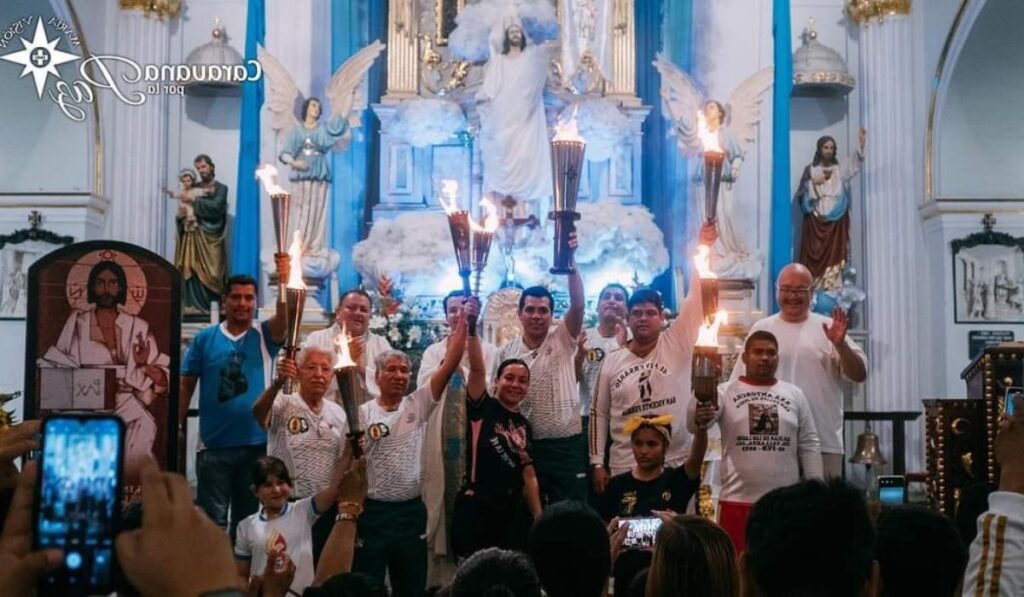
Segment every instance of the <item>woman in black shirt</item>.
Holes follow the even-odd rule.
[[[470,299],[465,305],[469,334],[467,341],[470,369],[467,387],[466,417],[468,422],[466,476],[455,506],[452,527],[452,547],[456,556],[465,557],[486,547],[521,548],[524,544],[532,519],[540,514],[541,509],[537,479],[529,453],[531,438],[530,426],[518,407],[529,389],[530,372],[525,362],[515,358],[502,362],[497,369],[493,397],[487,392],[487,374],[479,340],[475,334],[479,305],[476,299]]]

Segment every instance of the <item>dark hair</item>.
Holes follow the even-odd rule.
[[[303,121],[305,120],[310,104],[315,101],[321,106],[321,117],[322,113],[323,105],[319,98],[314,97],[310,97],[305,100],[302,105],[300,113],[300,116]]]
[[[119,287],[117,298],[117,304],[125,304],[127,300],[127,282],[126,275],[122,266],[112,261],[100,261],[91,269],[88,277],[87,300],[91,304],[96,304],[96,295],[93,288],[100,274],[107,271],[113,273],[117,279]]]
[[[500,363],[496,371],[495,378],[496,379],[500,378],[504,370],[508,367],[514,365],[521,365],[526,369],[529,377],[531,373],[529,366],[524,360],[517,358],[509,358],[511,359],[506,359]]]
[[[761,340],[770,341],[778,351],[779,346],[778,341],[775,335],[765,330],[758,330],[751,333],[744,342],[744,353],[748,351],[752,342],[756,340]]]
[[[545,591],[549,597],[598,597],[603,595],[611,568],[610,541],[605,525],[597,513],[584,503],[573,500],[564,500],[546,508],[533,524],[528,537],[528,553],[533,561]]]
[[[829,166],[839,165],[836,153],[838,150],[838,146],[834,138],[826,135],[819,138],[816,144],[816,150],[812,164],[814,166],[822,165]],[[827,161],[822,152],[824,144],[831,141],[835,149],[832,159]]]
[[[541,583],[531,561],[523,553],[493,547],[478,551],[461,563],[447,593],[452,597],[541,597]]]
[[[601,298],[608,289],[615,288],[621,290],[628,304],[630,297],[630,293],[623,284],[617,283],[609,283],[602,288],[598,295],[598,301],[600,302]]]
[[[646,586],[650,568],[646,567],[639,571],[630,582],[628,588],[628,597],[646,597]]]
[[[344,572],[333,576],[318,587],[308,587],[303,593],[303,597],[388,597],[387,588],[381,580],[368,574],[357,572]]]
[[[247,274],[234,274],[228,278],[225,284],[223,294],[224,298],[229,295],[233,286],[253,286],[258,298],[259,288],[256,279]]]
[[[364,289],[360,288],[353,288],[355,289],[350,289],[341,294],[338,301],[337,305],[337,309],[340,309],[345,299],[351,294],[356,294],[362,296],[367,299],[370,304],[372,309],[373,302],[371,297]]]
[[[544,298],[548,299],[550,311],[554,312],[554,302],[552,294],[546,287],[540,286],[532,286],[524,289],[519,298],[518,307],[518,312],[522,312],[524,308],[526,299],[527,297]]]
[[[252,482],[255,487],[261,486],[272,475],[285,482],[289,485],[293,484],[287,465],[279,458],[272,456],[262,456],[257,459],[252,471]]]
[[[443,306],[444,314],[447,315],[447,308],[449,299],[457,297],[466,297],[465,291],[461,290],[453,290],[448,293],[443,299]]]
[[[661,525],[655,540],[655,550],[647,576],[646,597],[668,597],[696,595],[715,597],[738,597],[740,586],[734,547],[727,533],[717,525],[699,516],[681,515]]]
[[[215,177],[215,165],[209,155],[205,154],[199,154],[194,158],[194,163],[201,162],[205,162],[210,167],[212,176]]]
[[[520,48],[521,50],[525,50],[528,44],[525,30],[523,26],[518,24],[514,24],[505,29],[503,37],[503,45],[502,54],[508,54],[511,50],[512,46],[508,31],[514,26],[522,32],[522,40]]]
[[[882,595],[887,597],[918,594],[939,597],[950,597],[955,594],[967,563],[967,550],[957,529],[949,519],[926,508],[905,506],[883,510],[877,521],[877,539],[874,553],[880,569],[883,590]]]
[[[761,594],[766,597],[826,595],[840,597],[851,597],[859,595],[870,579],[872,570],[874,531],[861,491],[837,479],[826,482],[810,480],[770,491],[754,504],[746,526],[747,564]]]
[[[661,296],[659,292],[649,287],[643,287],[635,290],[633,294],[629,298],[627,304],[627,309],[631,310],[636,306],[640,304],[651,303],[655,305],[659,312],[663,309],[663,305]]]

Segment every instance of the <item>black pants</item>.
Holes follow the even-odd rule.
[[[505,549],[524,550],[531,520],[519,496],[514,494],[483,497],[475,495],[468,495],[464,492],[459,494],[456,501],[451,528],[451,544],[453,552],[458,558],[463,558],[488,547],[497,547]]]
[[[333,528],[337,514],[337,505],[332,505],[329,509],[319,516],[312,528],[311,534],[314,566],[318,563],[323,549]]]
[[[427,574],[426,521],[426,508],[420,498],[399,502],[388,502],[366,499],[363,512],[358,523],[358,542],[353,565],[353,571],[364,573],[379,579],[383,582],[386,574],[390,577],[393,597],[422,597],[425,591]]]
[[[585,458],[581,452],[581,434],[563,438],[538,439],[533,442],[530,453],[533,460],[540,488],[542,504],[549,505],[567,499],[586,502],[587,498]]]

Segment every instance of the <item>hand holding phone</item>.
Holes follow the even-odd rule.
[[[904,476],[900,475],[889,475],[878,477],[879,500],[883,505],[892,506],[899,506],[906,503],[906,480]]]
[[[1020,399],[1024,400],[1024,388],[1018,387],[1007,388],[1004,400],[1004,414],[1008,417],[1015,415],[1016,411],[1015,399]]]
[[[654,547],[656,535],[663,521],[658,517],[638,517],[636,518],[623,518],[619,520],[619,528],[628,525],[627,534],[623,544],[623,549],[641,549]]]

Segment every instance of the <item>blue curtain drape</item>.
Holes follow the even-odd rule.
[[[242,99],[235,215],[230,254],[230,274],[248,274],[258,280],[260,273],[260,190],[254,175],[260,156],[260,112],[264,97],[263,81],[242,82]],[[264,0],[248,0],[245,51],[245,60],[257,59],[257,46],[263,46],[265,38],[265,13]]]
[[[645,0],[635,2],[637,92],[644,105],[652,106],[651,112],[643,125],[643,160],[641,171],[644,204],[652,211],[664,234],[671,261],[670,270],[654,279],[652,285],[673,305],[680,297],[673,297],[672,268],[678,266],[689,269],[685,243],[690,226],[687,192],[687,164],[678,151],[674,137],[669,137],[671,126],[663,114],[660,94],[661,78],[652,65],[656,52],[664,52],[667,58],[684,70],[690,72],[693,64],[693,0]]]
[[[790,169],[790,102],[793,78],[791,25],[789,0],[774,0],[773,12],[774,64],[773,110],[771,234],[770,239],[770,281],[774,281],[782,268],[793,259],[793,235],[791,218]],[[769,292],[773,311],[777,308],[774,292]]]
[[[359,280],[352,261],[352,248],[362,237],[373,199],[378,196],[378,171],[379,120],[370,108],[362,116],[362,128],[354,131],[352,142],[346,152],[333,152],[332,159],[334,178],[331,191],[330,244],[342,255],[338,272],[340,292],[356,286]],[[348,58],[374,40],[387,41],[387,1],[335,0],[331,4],[331,55],[332,69],[336,69]],[[371,104],[379,101],[386,85],[386,54],[383,54],[370,70],[368,78],[369,100]]]

